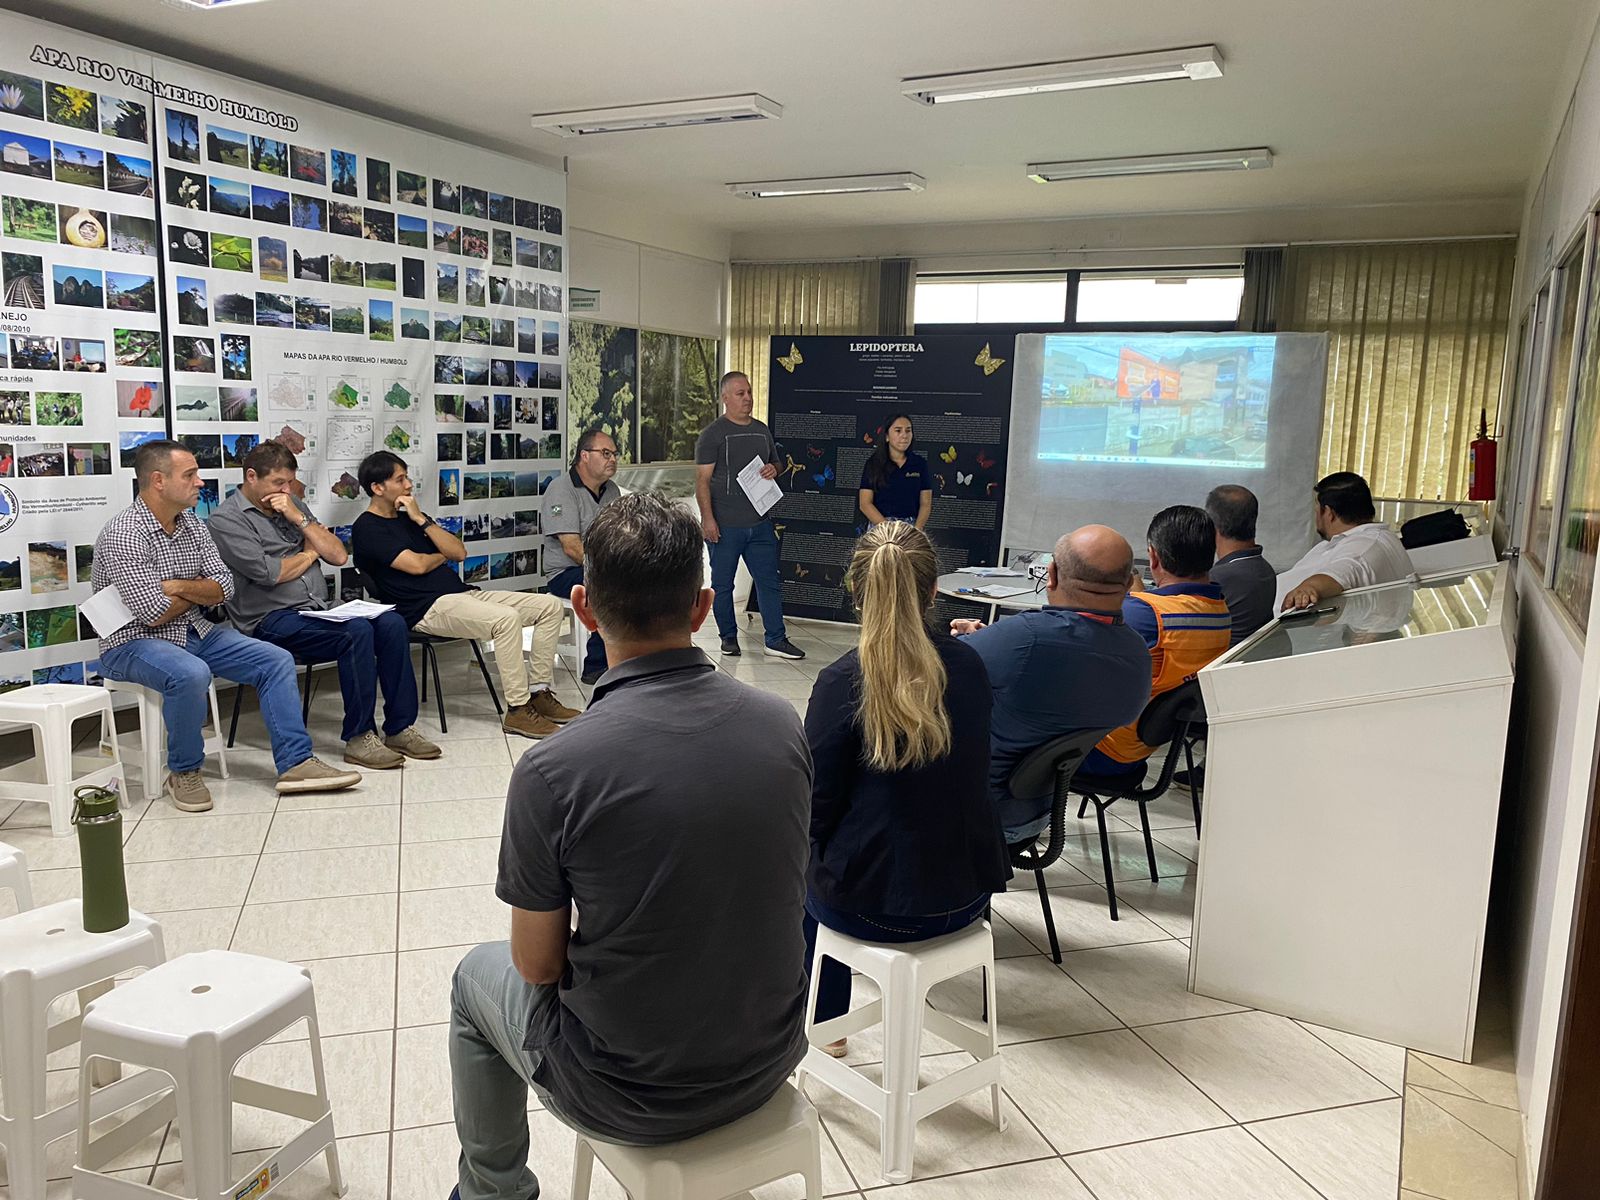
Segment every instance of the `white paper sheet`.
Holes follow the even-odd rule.
[[[333,608],[325,610],[301,610],[301,615],[308,617],[340,622],[358,619],[370,619],[394,610],[394,606],[363,600],[351,600]]]
[[[101,637],[108,637],[135,621],[135,617],[127,607],[115,585],[99,590],[88,600],[79,605],[79,611],[91,624]]]
[[[976,588],[976,592],[994,599],[1006,598],[1027,593],[1030,588],[995,584]]]
[[[1024,576],[1024,572],[1005,567],[969,567],[962,568],[963,573],[983,578],[996,577],[1015,577],[1020,578]]]
[[[763,479],[760,473],[765,464],[760,457],[756,456],[737,474],[738,482],[759,515],[764,515],[783,497],[783,491],[774,480]]]

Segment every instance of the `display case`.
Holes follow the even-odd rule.
[[[1515,644],[1514,593],[1505,564],[1344,593],[1311,616],[1276,620],[1199,673],[1209,722],[1202,836],[1189,985],[1200,993],[1460,1060],[1470,1058],[1512,685]]]

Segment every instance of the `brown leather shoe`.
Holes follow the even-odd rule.
[[[551,689],[543,689],[533,694],[529,703],[540,716],[556,724],[563,724],[580,715],[581,710],[573,709],[562,704]]]
[[[539,713],[531,700],[526,703],[513,709],[507,714],[503,723],[503,729],[507,732],[534,739],[544,738],[557,731],[560,727]]]

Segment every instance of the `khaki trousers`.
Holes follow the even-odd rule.
[[[484,590],[442,596],[433,603],[415,627],[418,631],[438,636],[493,640],[495,661],[508,710],[528,702],[532,688],[550,686],[553,681],[553,663],[564,619],[562,602],[552,595],[500,590]],[[530,655],[523,654],[523,629],[534,629]]]

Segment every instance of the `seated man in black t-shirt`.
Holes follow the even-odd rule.
[[[411,628],[433,635],[494,641],[494,655],[507,707],[504,730],[531,738],[546,737],[579,713],[558,701],[552,689],[554,659],[563,621],[563,606],[557,598],[546,594],[472,588],[463,582],[453,566],[466,558],[464,543],[420,510],[404,461],[390,451],[378,451],[361,462],[357,477],[372,502],[352,526],[352,556],[382,602],[393,604]],[[533,629],[531,656],[523,653],[523,628]]]
[[[805,978],[801,933],[812,767],[800,721],[788,703],[719,672],[690,639],[712,607],[703,579],[701,530],[693,516],[661,496],[637,492],[601,509],[585,536],[585,584],[574,588],[571,602],[587,628],[601,630],[611,663],[590,709],[561,735],[526,752],[510,780],[496,891],[512,908],[509,941],[478,946],[458,965],[453,982],[450,1057],[460,1158],[459,1200],[503,1200],[537,1195],[538,1182],[528,1167],[527,1086],[533,1086],[548,1110],[571,1126],[608,1141],[647,1146],[689,1138],[747,1115],[770,1099],[802,1057]]]

